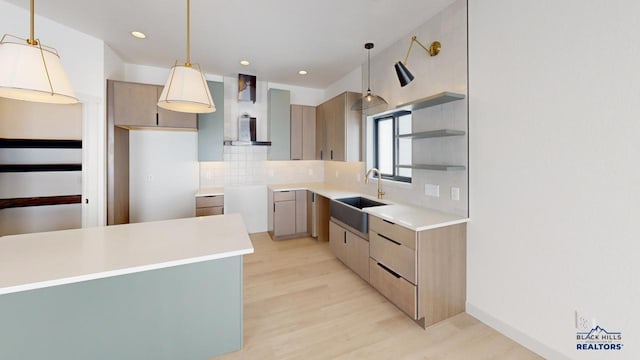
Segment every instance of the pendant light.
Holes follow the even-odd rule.
[[[30,0],[30,37],[26,40],[6,33],[0,40],[0,97],[36,102],[63,104],[74,104],[78,102],[73,90],[61,63],[59,55],[55,49],[44,45],[34,35],[34,0]]]
[[[165,84],[157,105],[162,108],[173,111],[191,113],[209,113],[217,111],[204,76],[199,66],[191,63],[190,54],[190,0],[187,0],[187,42],[186,61],[184,64],[180,64],[176,61]]]
[[[364,46],[368,53],[368,84],[367,93],[353,103],[351,110],[357,111],[361,111],[367,115],[374,113],[381,112],[387,109],[388,105],[387,101],[381,97],[375,94],[371,91],[370,82],[371,77],[370,60],[370,50],[375,47],[373,43],[366,43]]]

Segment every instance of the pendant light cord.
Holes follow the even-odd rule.
[[[191,67],[190,56],[190,0],[187,0],[187,51],[186,62],[185,66],[190,67]]]
[[[368,93],[371,93],[370,84],[370,49],[366,49],[368,50]]]

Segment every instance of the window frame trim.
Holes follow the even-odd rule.
[[[407,110],[399,110],[394,112],[373,118],[373,161],[374,167],[379,169],[379,146],[378,141],[379,129],[379,121],[382,120],[391,119],[393,129],[392,140],[393,146],[392,162],[393,170],[393,174],[381,174],[381,178],[387,180],[405,183],[412,183],[412,177],[402,176],[398,175],[399,170],[398,166],[399,140],[399,117],[413,113]]]

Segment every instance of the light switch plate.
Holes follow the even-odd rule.
[[[460,199],[460,188],[456,187],[452,187],[451,190],[451,199],[455,201],[459,201]]]
[[[425,184],[425,195],[435,197],[439,197],[439,185],[429,184]]]

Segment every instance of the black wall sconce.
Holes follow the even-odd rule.
[[[408,85],[414,78],[413,74],[409,71],[406,65],[413,46],[414,42],[421,46],[430,56],[434,56],[438,55],[441,49],[441,43],[437,41],[432,42],[428,48],[419,41],[415,35],[412,36],[410,45],[405,58],[404,62],[398,61],[395,66],[396,73],[400,82],[401,87]]]

